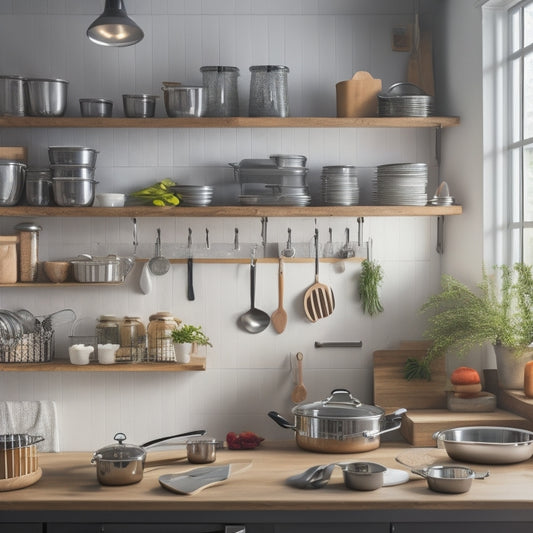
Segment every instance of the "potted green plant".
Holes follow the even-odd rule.
[[[203,331],[201,326],[196,326],[185,324],[171,331],[171,336],[174,346],[177,362],[184,363],[189,363],[191,353],[195,353],[197,346],[212,346],[209,339]]]
[[[429,317],[426,336],[432,341],[432,345],[424,358],[420,360],[409,358],[405,367],[405,379],[421,378],[431,379],[430,365],[435,358],[443,356],[449,351],[455,352],[459,357],[463,356],[475,347],[489,343],[493,345],[496,353],[500,386],[504,388],[520,388],[523,384],[523,368],[526,362],[532,358],[533,354],[530,346],[533,341],[533,282],[532,267],[521,263],[510,265],[495,266],[493,275],[489,275],[483,268],[482,279],[475,291],[449,275],[444,275],[441,281],[442,291],[430,297],[420,311],[434,313]],[[511,365],[510,370],[506,365]]]

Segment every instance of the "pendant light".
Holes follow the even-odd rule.
[[[123,0],[106,0],[103,13],[91,24],[87,30],[87,36],[93,42],[100,45],[119,47],[134,45],[142,40],[144,36],[142,29],[131,19],[128,17]]]

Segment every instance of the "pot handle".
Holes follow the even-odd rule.
[[[401,408],[388,415],[384,416],[384,429],[377,431],[365,431],[361,434],[365,437],[371,439],[388,432],[393,431],[400,428],[402,415],[408,410],[404,408]]]
[[[141,445],[141,449],[161,442],[175,438],[185,437],[190,436],[203,436],[208,432],[205,430],[195,430],[188,432],[170,436],[162,437],[149,441]]]
[[[292,430],[296,431],[296,426],[291,424],[284,418],[278,413],[275,411],[270,411],[269,413],[268,411],[268,416],[275,422],[282,427],[288,429],[292,429]]]
[[[355,405],[357,408],[363,404],[356,398],[346,389],[335,389],[331,392],[330,396],[323,401],[324,405],[340,403],[338,404],[346,404]]]

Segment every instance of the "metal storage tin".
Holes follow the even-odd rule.
[[[24,86],[25,80],[23,77],[17,76],[7,76],[0,76],[0,115],[19,116],[25,116],[25,111]]]
[[[251,75],[249,105],[249,116],[254,117],[268,116],[279,117],[287,117],[289,113],[287,76],[290,68],[284,66],[266,65],[250,66]]]

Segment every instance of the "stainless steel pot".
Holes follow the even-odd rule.
[[[117,433],[114,437],[118,444],[112,444],[99,449],[93,455],[91,463],[96,465],[98,481],[103,485],[112,485],[116,486],[134,484],[142,480],[146,458],[146,448],[157,443],[175,438],[186,437],[197,435],[200,436],[205,434],[206,430],[197,430],[179,434],[160,438],[147,442],[140,446],[124,443],[127,437],[124,433]]]
[[[24,91],[25,78],[18,76],[13,76],[0,76],[0,115],[24,116],[25,112]]]
[[[67,99],[68,81],[60,79],[48,79],[28,78],[25,83],[26,93],[26,101],[27,113],[31,116],[63,116],[66,110],[67,104]]]
[[[291,410],[295,417],[295,425],[291,424],[275,411],[267,413],[280,426],[295,430],[297,446],[310,451],[328,453],[354,453],[372,450],[379,447],[381,434],[398,429],[401,424],[401,415],[407,411],[402,408],[386,416],[383,409],[377,406],[363,404],[351,395],[349,391],[344,389],[336,389],[324,400],[308,404],[297,405]]]
[[[95,167],[98,152],[96,149],[79,146],[50,146],[48,149],[49,160],[51,165],[78,165],[87,166],[93,168]]]
[[[109,255],[106,257],[93,257],[89,255],[83,255],[71,261],[73,268],[73,276],[76,281],[84,283],[99,283],[122,282],[133,267],[134,263],[134,259],[130,257],[121,257],[114,255]]]
[[[206,97],[205,88],[201,86],[163,86],[162,90],[164,94],[164,101],[166,112],[169,117],[200,117],[205,114],[206,106]]]
[[[514,428],[490,426],[473,426],[467,427],[454,428],[438,432],[433,435],[438,447],[444,447],[451,458],[460,461],[488,464],[510,464],[524,461],[530,459],[533,454],[533,432]]]
[[[26,165],[22,163],[11,161],[0,161],[0,206],[12,206],[17,204],[21,197],[24,188],[25,180]]]

